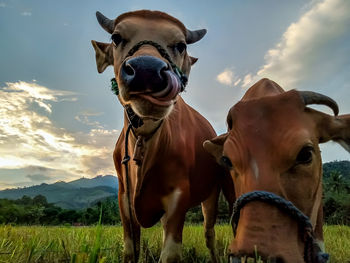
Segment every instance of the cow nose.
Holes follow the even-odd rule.
[[[143,91],[150,91],[154,92],[162,90],[167,87],[167,83],[166,78],[163,74],[165,70],[168,70],[168,65],[162,60],[158,58],[151,56],[140,56],[133,58],[129,59],[123,63],[121,70],[121,78],[126,88],[130,91],[142,92]]]

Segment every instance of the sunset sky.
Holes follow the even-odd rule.
[[[114,76],[111,67],[102,74],[97,74],[94,51],[90,43],[92,39],[102,42],[110,42],[110,36],[97,23],[95,12],[100,11],[109,18],[114,18],[123,12],[141,9],[147,9],[164,11],[178,18],[190,29],[206,28],[209,32],[202,40],[188,47],[189,54],[200,58],[192,70],[187,88],[182,97],[210,121],[218,134],[226,131],[225,120],[228,109],[238,101],[249,87],[263,76],[273,79],[285,89],[312,90],[328,95],[338,102],[341,114],[350,113],[350,1],[342,0],[307,1],[303,0],[286,1],[272,0],[233,1],[143,0],[83,0],[72,1],[32,0],[0,0],[0,189],[27,186],[64,180],[68,181],[83,177],[93,177],[100,174],[115,174],[112,159],[113,147],[122,127],[123,110],[110,90],[109,80]],[[321,146],[323,162],[335,160],[350,160],[350,155],[339,146],[331,142]],[[316,108],[331,114],[329,108]]]

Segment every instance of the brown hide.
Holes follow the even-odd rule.
[[[272,96],[277,95],[284,92],[284,90],[276,83],[266,78],[262,79],[256,83],[250,88],[247,91],[241,100],[242,101],[248,100],[257,99],[268,96]]]
[[[216,263],[214,226],[216,215],[219,186],[229,176],[224,176],[224,171],[202,147],[204,141],[215,136],[215,132],[207,120],[184,102],[179,93],[180,78],[176,75],[176,71],[170,60],[188,77],[191,67],[197,60],[187,53],[186,45],[199,41],[206,33],[205,29],[190,31],[177,19],[158,11],[142,10],[123,14],[112,21],[97,12],[97,18],[102,27],[111,34],[112,43],[103,43],[92,41],[96,54],[97,72],[103,72],[107,66],[113,65],[119,92],[118,98],[123,107],[130,107],[137,116],[142,119],[144,124],[140,127],[134,127],[130,133],[127,148],[131,159],[128,163],[130,190],[130,197],[128,201],[126,170],[121,162],[125,155],[125,142],[128,123],[126,113],[123,129],[117,142],[114,153],[114,161],[120,185],[119,190],[119,204],[124,231],[124,262],[137,262],[140,246],[140,226],[150,227],[161,219],[164,231],[163,246],[159,262],[179,262],[181,257],[182,230],[187,210],[192,207],[201,203],[203,212],[206,244],[209,249],[212,261]],[[224,188],[226,193],[233,192],[232,180]],[[139,46],[135,52],[130,52],[135,46]],[[142,143],[135,148],[137,141]],[[169,57],[164,56],[165,51]]]
[[[310,218],[318,242],[323,243],[322,224],[322,162],[318,144],[330,140],[339,141],[349,152],[350,124],[350,119],[349,115],[334,117],[306,107],[302,92],[293,90],[286,92],[274,82],[267,79],[258,82],[247,91],[242,100],[231,108],[227,117],[229,132],[204,143],[204,147],[215,156],[218,161],[229,167],[237,198],[245,193],[262,190],[274,193],[290,201],[306,215]],[[256,201],[245,206],[241,211],[236,236],[229,248],[231,253],[235,255],[254,255],[256,251],[265,258],[289,263],[304,262],[304,240],[297,223],[288,215],[271,205]],[[330,104],[337,113],[337,107],[331,99],[319,94],[315,97],[322,97],[322,102],[329,106]]]
[[[142,227],[149,227],[157,223],[164,212],[164,208],[162,204],[162,198],[168,195],[176,188],[180,188],[183,193],[181,204],[185,210],[198,204],[209,196],[216,184],[222,172],[217,165],[207,153],[203,150],[202,143],[207,139],[215,136],[215,132],[207,121],[197,112],[189,106],[180,98],[169,117],[165,119],[160,127],[147,143],[147,148],[144,149],[144,155],[143,164],[139,167],[131,160],[129,165],[134,207],[137,220]],[[124,139],[126,127],[124,126],[121,136],[117,143],[114,155],[115,165],[118,173],[123,183],[125,180],[124,170],[120,161],[124,155]],[[136,139],[134,135],[130,134],[129,155],[133,156]]]

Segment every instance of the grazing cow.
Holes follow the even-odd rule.
[[[214,156],[217,161],[229,169],[233,181],[237,199],[234,208],[233,221],[236,225],[236,235],[229,247],[230,254],[230,262],[240,262],[239,258],[243,255],[254,257],[256,251],[264,258],[268,259],[272,262],[326,262],[328,258],[327,254],[320,252],[324,249],[322,227],[323,221],[322,198],[322,165],[319,144],[332,140],[342,145],[346,150],[350,152],[350,115],[337,116],[338,112],[338,105],[331,99],[318,93],[293,90],[286,92],[276,83],[268,79],[262,79],[248,90],[242,100],[232,107],[227,115],[228,132],[204,143],[204,148]],[[321,104],[326,105],[333,109],[335,117],[306,107],[310,104]]]
[[[140,245],[140,227],[151,227],[161,219],[164,231],[162,251],[160,257],[160,262],[178,262],[181,257],[182,232],[186,213],[188,209],[201,203],[204,219],[206,243],[211,252],[212,262],[216,260],[214,244],[214,226],[216,215],[220,173],[223,174],[223,170],[202,147],[204,141],[216,135],[209,122],[196,111],[186,104],[179,94],[184,89],[191,66],[198,60],[187,55],[186,46],[200,40],[205,34],[207,30],[190,31],[177,19],[163,12],[143,10],[125,13],[111,21],[97,11],[97,18],[101,26],[111,35],[112,43],[103,43],[92,41],[96,54],[97,69],[101,74],[109,64],[114,66],[115,80],[113,84],[119,100],[125,109],[124,120],[124,127],[117,142],[114,153],[114,161],[119,181],[119,203],[124,232],[124,262],[134,262],[138,260]]]

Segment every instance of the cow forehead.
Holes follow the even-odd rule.
[[[302,122],[305,115],[305,106],[302,101],[299,94],[295,91],[292,91],[273,96],[268,96],[250,100],[241,101],[231,108],[229,114],[229,118],[233,120],[233,126],[238,125],[238,127],[243,126],[251,126],[259,129],[269,130],[273,131],[276,126],[280,129],[290,128],[291,125],[297,125],[297,123]]]
[[[127,18],[142,18],[145,20],[149,21],[156,20],[161,21],[159,20],[167,21],[176,25],[181,29],[184,34],[186,34],[186,29],[182,22],[166,13],[158,11],[144,10],[137,10],[139,11],[134,11],[125,13],[119,16],[115,19],[115,25],[119,24],[119,23]]]
[[[274,161],[285,159],[287,161],[292,160],[305,144],[316,144],[314,123],[304,111],[304,106],[300,104],[297,100],[281,98],[277,96],[272,96],[255,100],[241,102],[237,104],[230,110],[228,119],[232,119],[232,126],[229,135],[229,137],[224,146],[224,153],[228,155],[238,162],[249,165],[249,160],[252,156],[258,161],[262,159]]]
[[[127,17],[118,23],[115,28],[115,32],[121,33],[124,38],[130,39],[134,39],[135,37],[139,37],[143,39],[152,40],[155,38],[166,40],[167,42],[180,41],[185,41],[185,35],[181,29],[175,24],[164,19],[149,19],[141,17]]]

